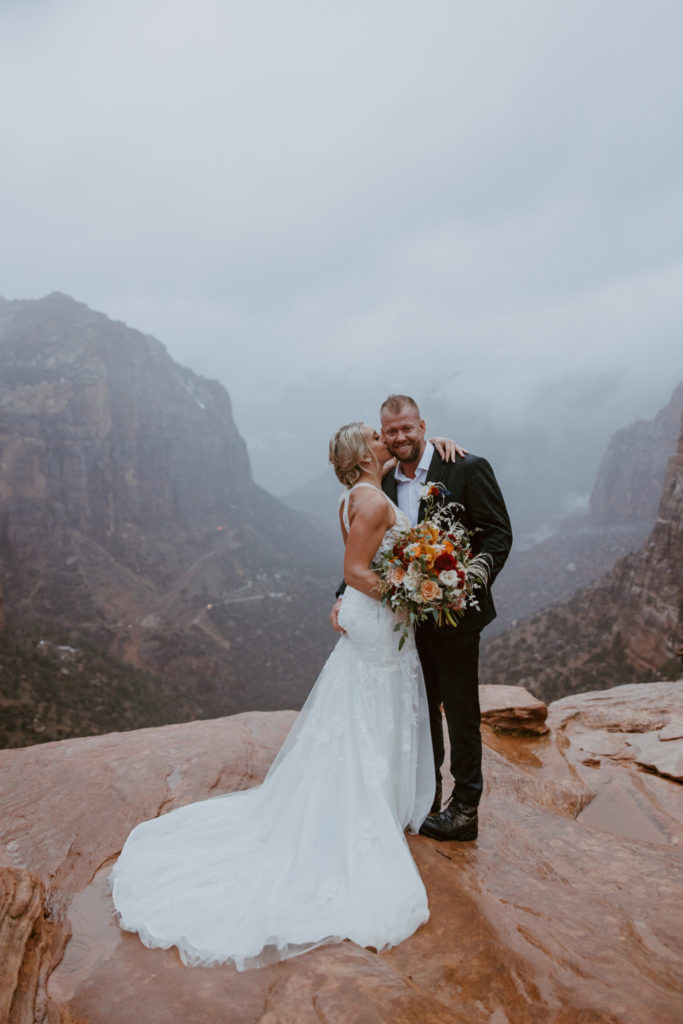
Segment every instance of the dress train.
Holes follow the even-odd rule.
[[[426,699],[419,661],[412,636],[399,653],[392,612],[349,586],[343,598],[340,621],[347,634],[340,637],[262,785],[187,805],[139,825],[132,831],[109,878],[120,927],[138,933],[145,946],[167,948],[176,945],[184,964],[205,966],[233,961],[239,970],[274,962],[323,944],[346,939],[381,950],[407,939],[429,916],[426,893],[403,833],[406,828],[416,833],[430,808],[434,792],[434,772]]]

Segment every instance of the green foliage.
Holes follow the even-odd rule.
[[[115,659],[86,640],[68,635],[46,635],[45,631],[21,634],[7,626],[0,634],[0,747],[16,747],[62,739],[75,735],[92,735],[112,731],[121,731],[176,721],[183,717],[180,703],[173,694],[164,696],[152,675]]]

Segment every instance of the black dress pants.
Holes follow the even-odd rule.
[[[478,682],[479,632],[460,632],[459,628],[437,627],[430,621],[419,626],[416,631],[416,642],[425,680],[436,772],[438,778],[445,755],[442,714],[440,708],[443,703],[451,748],[450,767],[455,782],[454,797],[468,806],[478,806],[483,791],[482,752]]]

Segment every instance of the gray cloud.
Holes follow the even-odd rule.
[[[160,338],[180,361],[227,384],[240,425],[252,443],[256,471],[278,489],[316,474],[328,436],[341,419],[374,417],[386,390],[408,389],[454,414],[446,425],[474,447],[497,431],[564,438],[572,431],[587,463],[586,480],[572,482],[571,491],[584,489],[605,438],[617,425],[654,412],[683,374],[680,324],[683,312],[683,157],[678,125],[683,79],[679,52],[683,10],[678,2],[627,0],[549,4],[541,0],[352,2],[176,0],[37,0],[3,6],[0,21],[1,122],[5,154],[0,171],[4,252],[0,290],[7,297],[34,297],[58,289]],[[284,482],[269,468],[269,458],[281,464],[283,447],[298,452]]]

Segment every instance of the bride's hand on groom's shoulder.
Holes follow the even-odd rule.
[[[456,456],[463,458],[468,454],[468,449],[463,448],[450,438],[438,437],[433,437],[428,439],[434,446],[442,459],[447,462],[456,462]]]

